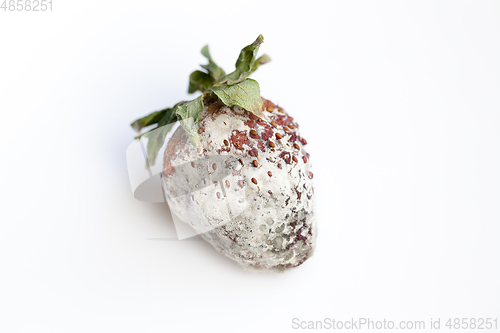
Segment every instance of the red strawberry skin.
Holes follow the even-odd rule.
[[[201,139],[201,146],[195,149],[181,126],[167,144],[164,159],[163,185],[173,214],[190,225],[219,251],[247,268],[262,270],[283,270],[300,265],[312,255],[315,247],[316,233],[313,205],[314,190],[312,184],[313,175],[310,169],[310,157],[306,150],[307,141],[299,135],[299,126],[287,112],[267,99],[263,99],[262,116],[258,116],[237,106],[226,106],[214,97],[204,100],[204,110],[199,119],[199,132]],[[194,187],[188,181],[204,176],[202,186]],[[216,178],[218,168],[227,168],[224,179]],[[179,168],[189,162],[193,168]],[[217,156],[223,162],[219,163],[212,156]]]

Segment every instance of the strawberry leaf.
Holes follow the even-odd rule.
[[[225,75],[224,70],[217,65],[212,59],[209,51],[208,44],[202,48],[201,53],[210,62],[206,65],[200,65],[207,71],[206,73],[198,70],[192,72],[190,76],[189,83],[188,93],[193,93],[197,91],[205,92],[209,88],[215,83],[222,79]]]
[[[264,39],[262,35],[259,35],[257,39],[251,44],[242,49],[238,58],[235,65],[236,69],[231,73],[226,76],[223,81],[216,83],[216,85],[231,85],[242,81],[247,78],[250,74],[258,68],[260,64],[263,64],[270,61],[270,57],[266,55],[260,57],[256,62],[256,56],[261,43],[263,43]]]
[[[198,133],[198,122],[199,116],[204,109],[203,100],[204,95],[200,95],[199,97],[194,100],[186,102],[179,104],[176,110],[177,117],[179,118],[181,126],[185,129],[189,136],[194,146],[197,147],[201,139]]]
[[[146,133],[143,135],[148,139],[147,148],[147,158],[151,166],[155,165],[158,153],[164,143],[164,141],[169,129],[169,126],[162,126]]]
[[[189,86],[188,91],[189,93],[193,93],[199,90],[199,91],[204,92],[210,87],[214,84],[215,81],[213,77],[212,77],[208,74],[198,70],[193,72],[192,72],[189,79]]]
[[[201,54],[206,57],[209,61],[209,65],[201,65],[201,67],[207,70],[209,75],[216,81],[218,81],[222,79],[225,75],[225,74],[224,70],[215,64],[210,55],[208,45],[207,45],[201,50]]]
[[[271,57],[269,55],[265,54],[264,54],[255,61],[252,67],[251,72],[254,72],[259,66],[269,62],[271,61]]]
[[[140,132],[142,128],[158,123],[162,118],[165,114],[167,112],[171,110],[171,108],[167,108],[162,110],[154,112],[142,118],[138,119],[131,124],[132,128],[138,132]]]
[[[262,116],[262,99],[260,95],[260,87],[257,81],[250,79],[246,79],[234,85],[227,85],[212,87],[211,89],[214,94],[216,94],[223,103],[229,106],[235,105],[243,108],[259,116]]]
[[[180,104],[178,104],[172,108],[168,109],[162,117],[158,123],[157,127],[143,134],[148,139],[147,150],[147,157],[150,165],[154,165],[159,151],[163,145],[166,136],[171,127],[172,126],[165,126],[177,121],[177,117],[175,111],[176,107]]]

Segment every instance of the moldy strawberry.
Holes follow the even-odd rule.
[[[189,224],[220,252],[247,268],[262,270],[283,270],[300,265],[312,255],[315,247],[316,233],[313,205],[314,190],[312,184],[313,173],[310,169],[310,157],[306,150],[307,141],[299,134],[299,125],[283,108],[260,96],[259,83],[247,77],[260,66],[271,59],[266,55],[255,57],[263,39],[260,35],[255,42],[243,48],[238,58],[235,71],[227,74],[213,62],[206,45],[201,51],[209,63],[201,67],[206,71],[194,71],[190,76],[189,93],[200,91],[202,95],[191,101],[183,101],[170,108],[155,112],[134,122],[131,127],[139,131],[146,126],[157,124],[156,128],[144,134],[148,139],[147,153],[149,162],[153,164],[167,134],[163,129],[165,125],[178,121],[180,125],[169,140],[163,158],[162,184],[172,213],[175,217]]]

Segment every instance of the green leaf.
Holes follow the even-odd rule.
[[[202,48],[201,53],[204,56],[209,60],[209,64],[207,65],[201,65],[201,67],[207,70],[209,75],[216,81],[218,81],[223,78],[225,74],[224,70],[217,65],[215,63],[211,57],[209,50],[208,45],[207,45]]]
[[[261,43],[262,44],[264,40],[262,35],[259,35],[257,39],[251,44],[242,49],[238,58],[235,65],[236,69],[232,73],[228,74],[222,82],[215,84],[218,85],[225,85],[223,84],[231,85],[242,81],[247,78],[250,74],[258,68],[260,64],[263,64],[270,61],[270,56],[265,56],[261,57],[256,65],[256,56]]]
[[[200,95],[199,97],[194,100],[183,103],[178,105],[176,109],[176,114],[181,124],[188,134],[194,147],[198,147],[201,140],[201,138],[198,133],[198,123],[199,115],[204,111],[203,99],[204,95]]]
[[[167,134],[171,127],[172,126],[162,126],[151,131],[145,134],[144,137],[148,138],[147,149],[147,158],[151,166],[155,164],[157,157],[159,151],[163,145]]]
[[[158,123],[158,127],[148,132],[143,134],[148,139],[147,150],[147,157],[150,165],[154,165],[156,161],[158,153],[164,143],[165,137],[172,127],[167,125],[174,124],[177,119],[175,112],[176,105],[174,108],[170,108],[163,116]]]
[[[158,127],[164,126],[175,122],[177,121],[177,116],[175,110],[178,105],[182,103],[181,101],[180,103],[178,103],[168,110],[161,119],[158,124]]]
[[[197,70],[191,73],[189,81],[189,85],[188,92],[193,93],[197,91],[205,92],[209,88],[216,82],[221,80],[225,75],[224,70],[215,64],[209,52],[208,45],[202,48],[201,53],[210,62],[206,65],[200,65],[207,71],[206,73],[201,71]]]
[[[138,132],[140,132],[142,128],[158,123],[165,114],[167,111],[171,110],[171,108],[167,108],[162,110],[154,112],[146,116],[135,121],[131,124],[132,128]]]
[[[210,87],[215,83],[215,79],[213,78],[208,74],[198,70],[193,72],[192,72],[189,79],[189,86],[188,91],[189,93],[193,93],[199,90],[203,92]]]
[[[225,104],[229,106],[235,105],[243,108],[259,116],[262,116],[262,99],[260,95],[260,87],[257,81],[250,79],[246,79],[234,85],[225,85],[213,87],[211,89],[220,99]]]
[[[251,72],[254,72],[259,66],[269,62],[271,61],[271,57],[269,55],[265,54],[264,54],[255,61],[252,67]]]

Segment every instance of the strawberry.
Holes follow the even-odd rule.
[[[206,45],[201,51],[210,64],[202,66],[207,72],[196,71],[191,74],[189,92],[200,90],[202,94],[196,100],[178,103],[175,107],[158,111],[131,124],[137,131],[148,125],[158,124],[157,128],[147,133],[148,139],[148,160],[153,164],[166,136],[165,126],[178,120],[180,125],[167,144],[163,158],[162,184],[172,213],[175,217],[189,224],[219,251],[247,268],[263,270],[283,270],[300,265],[314,253],[316,234],[313,207],[313,190],[309,156],[305,148],[308,142],[298,133],[299,126],[283,108],[260,96],[260,88],[257,82],[247,77],[260,65],[270,60],[267,54],[256,59],[256,53],[264,38],[260,35],[256,41],[243,49],[236,63],[236,70],[228,75],[213,62]]]

